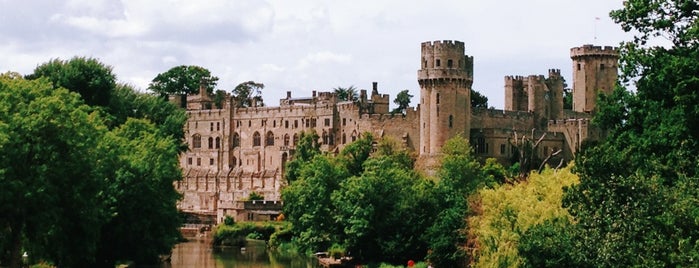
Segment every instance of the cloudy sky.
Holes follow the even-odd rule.
[[[546,74],[549,68],[559,68],[571,85],[570,48],[584,44],[614,45],[631,38],[608,18],[608,11],[622,7],[622,0],[391,0],[315,1],[269,0],[80,0],[0,0],[0,72],[13,71],[28,75],[38,65],[54,58],[68,59],[74,56],[94,57],[111,66],[119,81],[132,84],[143,91],[156,75],[178,65],[196,65],[204,67],[220,78],[218,88],[229,91],[239,83],[251,80],[266,84],[263,97],[268,105],[276,105],[288,90],[295,96],[308,96],[312,90],[329,91],[338,86],[371,89],[371,81],[378,81],[381,93],[390,93],[392,99],[399,90],[408,89],[414,95],[413,106],[418,101],[419,89],[416,79],[417,70],[420,66],[420,42],[436,40],[460,40],[466,43],[466,54],[474,56],[474,88],[487,96],[491,106],[503,108],[503,76],[508,75]]]

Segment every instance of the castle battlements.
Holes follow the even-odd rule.
[[[611,46],[595,46],[587,44],[581,47],[577,47],[571,48],[570,54],[571,58],[575,58],[585,56],[604,56],[618,58],[619,54],[618,48]]]
[[[423,50],[427,49],[434,50],[446,50],[459,49],[463,51],[465,47],[464,42],[459,41],[447,40],[436,40],[438,41],[433,41],[423,42],[422,44],[422,48]]]

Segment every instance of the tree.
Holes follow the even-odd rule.
[[[110,174],[106,194],[107,205],[112,216],[101,229],[98,258],[104,266],[113,266],[116,260],[131,260],[141,264],[157,264],[159,254],[167,254],[178,240],[180,223],[176,203],[180,196],[173,187],[174,182],[182,177],[178,161],[180,140],[168,135],[148,120],[129,118],[125,123],[107,134],[100,146],[101,150],[113,152],[112,157],[103,160],[103,168],[108,169],[106,173]]]
[[[284,176],[289,184],[300,178],[302,167],[312,160],[315,156],[320,154],[320,146],[318,134],[314,131],[304,132],[299,133],[299,140],[297,144],[291,160],[286,165]]]
[[[209,70],[200,66],[188,65],[183,65],[174,67],[163,73],[158,74],[151,82],[147,88],[163,96],[178,94],[198,94],[200,87],[204,86],[209,94],[213,93],[215,87],[219,78],[215,76],[212,76]]]
[[[264,106],[264,104],[261,93],[261,90],[264,89],[264,84],[252,81],[248,81],[240,84],[235,87],[232,92],[232,97],[236,107],[242,108],[245,107],[260,107]]]
[[[563,89],[563,109],[568,110],[572,110],[573,108],[573,98],[572,91],[571,89],[566,87],[566,88]]]
[[[471,90],[471,104],[472,108],[485,109],[489,108],[488,107],[488,98],[484,95],[480,94],[479,92],[472,89]]]
[[[394,103],[399,106],[393,110],[392,113],[400,113],[404,115],[405,115],[406,111],[406,110],[409,106],[411,99],[414,96],[410,94],[409,93],[407,89],[402,91],[397,94],[395,100],[394,98]]]
[[[359,100],[357,89],[353,85],[346,88],[342,87],[337,87],[333,89],[339,101],[353,101],[355,102]]]
[[[633,41],[622,44],[621,56],[622,84],[611,95],[603,96],[598,103],[599,111],[592,121],[609,134],[599,145],[586,148],[576,159],[576,167],[582,182],[565,193],[564,204],[575,218],[579,232],[576,238],[581,246],[575,249],[581,258],[601,267],[636,266],[695,266],[699,251],[699,224],[695,219],[699,218],[695,203],[699,195],[695,189],[699,184],[699,145],[699,80],[696,75],[699,71],[699,30],[699,3],[692,1],[631,0],[624,2],[624,9],[612,11],[611,16],[626,31],[637,32]],[[664,47],[646,45],[655,37],[664,37],[670,44]],[[636,90],[632,93],[623,87],[634,82]]]
[[[116,78],[110,66],[105,65],[94,58],[76,57],[66,61],[58,59],[54,59],[46,63],[37,66],[32,74],[27,75],[27,79],[36,79],[40,77],[45,77],[52,82],[54,88],[58,88],[62,87],[75,92],[79,93],[86,104],[106,107],[109,103],[112,92],[116,85]]]
[[[361,174],[363,170],[363,166],[364,162],[368,159],[372,151],[373,147],[373,136],[370,132],[365,132],[359,139],[351,143],[344,148],[340,153],[340,158],[346,166],[351,175],[356,176]]]
[[[222,90],[216,90],[214,93],[213,99],[214,103],[218,109],[221,109],[225,103],[226,99],[229,99],[230,97],[228,93],[226,91]]]
[[[106,129],[101,117],[90,107],[84,104],[79,95],[62,88],[56,88],[46,79],[26,80],[19,78],[10,79],[0,78],[0,154],[4,156],[0,160],[0,202],[0,232],[9,232],[3,237],[9,237],[9,248],[0,249],[3,260],[9,260],[10,267],[19,267],[22,249],[31,253],[32,258],[53,260],[58,266],[73,267],[86,266],[93,261],[101,226],[105,218],[103,189],[105,174],[100,174],[99,159],[107,152],[100,151],[98,145]],[[56,61],[50,66],[63,66]]]

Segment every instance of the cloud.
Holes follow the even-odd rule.
[[[327,51],[322,51],[309,54],[305,57],[299,61],[298,68],[303,70],[311,67],[316,67],[320,65],[339,64],[349,64],[352,60],[351,56],[344,54],[340,54]]]

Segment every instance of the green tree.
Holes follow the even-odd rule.
[[[409,93],[407,89],[403,90],[397,94],[395,100],[394,98],[394,103],[398,106],[391,112],[394,113],[400,113],[404,115],[405,115],[406,111],[406,110],[409,106],[411,99],[414,96],[410,94]]]
[[[204,86],[209,94],[213,93],[215,87],[219,78],[215,76],[212,76],[209,70],[200,66],[188,65],[183,65],[174,67],[163,73],[158,74],[151,82],[147,88],[162,96],[177,94],[198,94],[201,86]]]
[[[22,249],[30,252],[32,258],[52,260],[59,266],[70,267],[81,267],[93,262],[101,225],[105,221],[104,200],[104,174],[100,174],[99,159],[105,153],[100,151],[98,145],[106,130],[103,121],[94,109],[84,104],[79,95],[62,88],[56,88],[46,79],[26,80],[19,78],[10,79],[0,78],[0,155],[0,185],[0,215],[0,232],[8,232],[4,237],[9,237],[9,248],[1,249],[2,259],[8,260],[11,267],[19,267]]]
[[[106,266],[113,266],[116,260],[131,260],[141,264],[157,264],[159,254],[167,254],[178,240],[180,223],[176,203],[180,196],[174,189],[173,184],[182,177],[178,161],[180,140],[173,138],[162,131],[154,124],[147,120],[130,118],[122,125],[108,133],[100,146],[102,150],[112,152],[111,157],[103,160],[102,168],[107,169],[110,175],[106,193],[111,215],[107,223],[102,227],[98,255],[98,259]]]
[[[93,58],[79,57],[75,57],[66,61],[58,59],[54,59],[46,63],[37,66],[32,74],[27,75],[27,79],[36,79],[40,77],[45,77],[52,82],[54,88],[58,88],[62,87],[78,93],[88,105],[94,105],[106,107],[109,103],[112,92],[116,85],[116,77],[112,72],[112,68],[104,64]]]
[[[252,81],[248,81],[239,84],[233,89],[232,93],[232,97],[235,105],[240,108],[247,107],[251,107],[255,106],[260,107],[264,106],[264,104],[261,93],[261,90],[264,89],[264,84]]]
[[[471,104],[472,108],[487,109],[488,107],[488,98],[484,95],[480,94],[479,92],[472,89],[471,90]]]
[[[226,99],[230,98],[229,94],[226,91],[222,90],[217,90],[214,92],[213,101],[217,108],[221,109],[225,103]]]
[[[373,147],[373,136],[370,132],[365,132],[360,138],[353,142],[347,145],[340,153],[340,158],[345,164],[348,170],[352,176],[357,176],[361,174],[363,170],[363,166],[364,162],[368,159],[372,151]]]
[[[359,100],[358,93],[356,87],[352,85],[346,88],[342,87],[337,87],[333,89],[339,101],[355,101],[355,102]]]
[[[307,132],[303,131],[299,133],[299,140],[291,160],[286,164],[284,176],[289,184],[301,177],[301,171],[305,164],[311,161],[315,156],[320,154],[320,146],[318,134],[314,131]]]
[[[576,237],[582,246],[575,250],[582,258],[599,267],[635,266],[658,267],[678,267],[695,266],[699,250],[699,231],[697,200],[699,143],[699,80],[696,75],[699,71],[699,3],[692,1],[631,0],[624,2],[624,9],[612,11],[610,16],[626,30],[637,33],[633,41],[622,44],[621,57],[622,82],[635,84],[635,93],[619,86],[612,95],[601,97],[594,123],[608,131],[608,136],[602,142],[583,151],[576,160],[581,183],[566,193],[564,204],[575,218],[580,232]],[[671,43],[666,46],[648,46],[648,41],[660,36]]]

